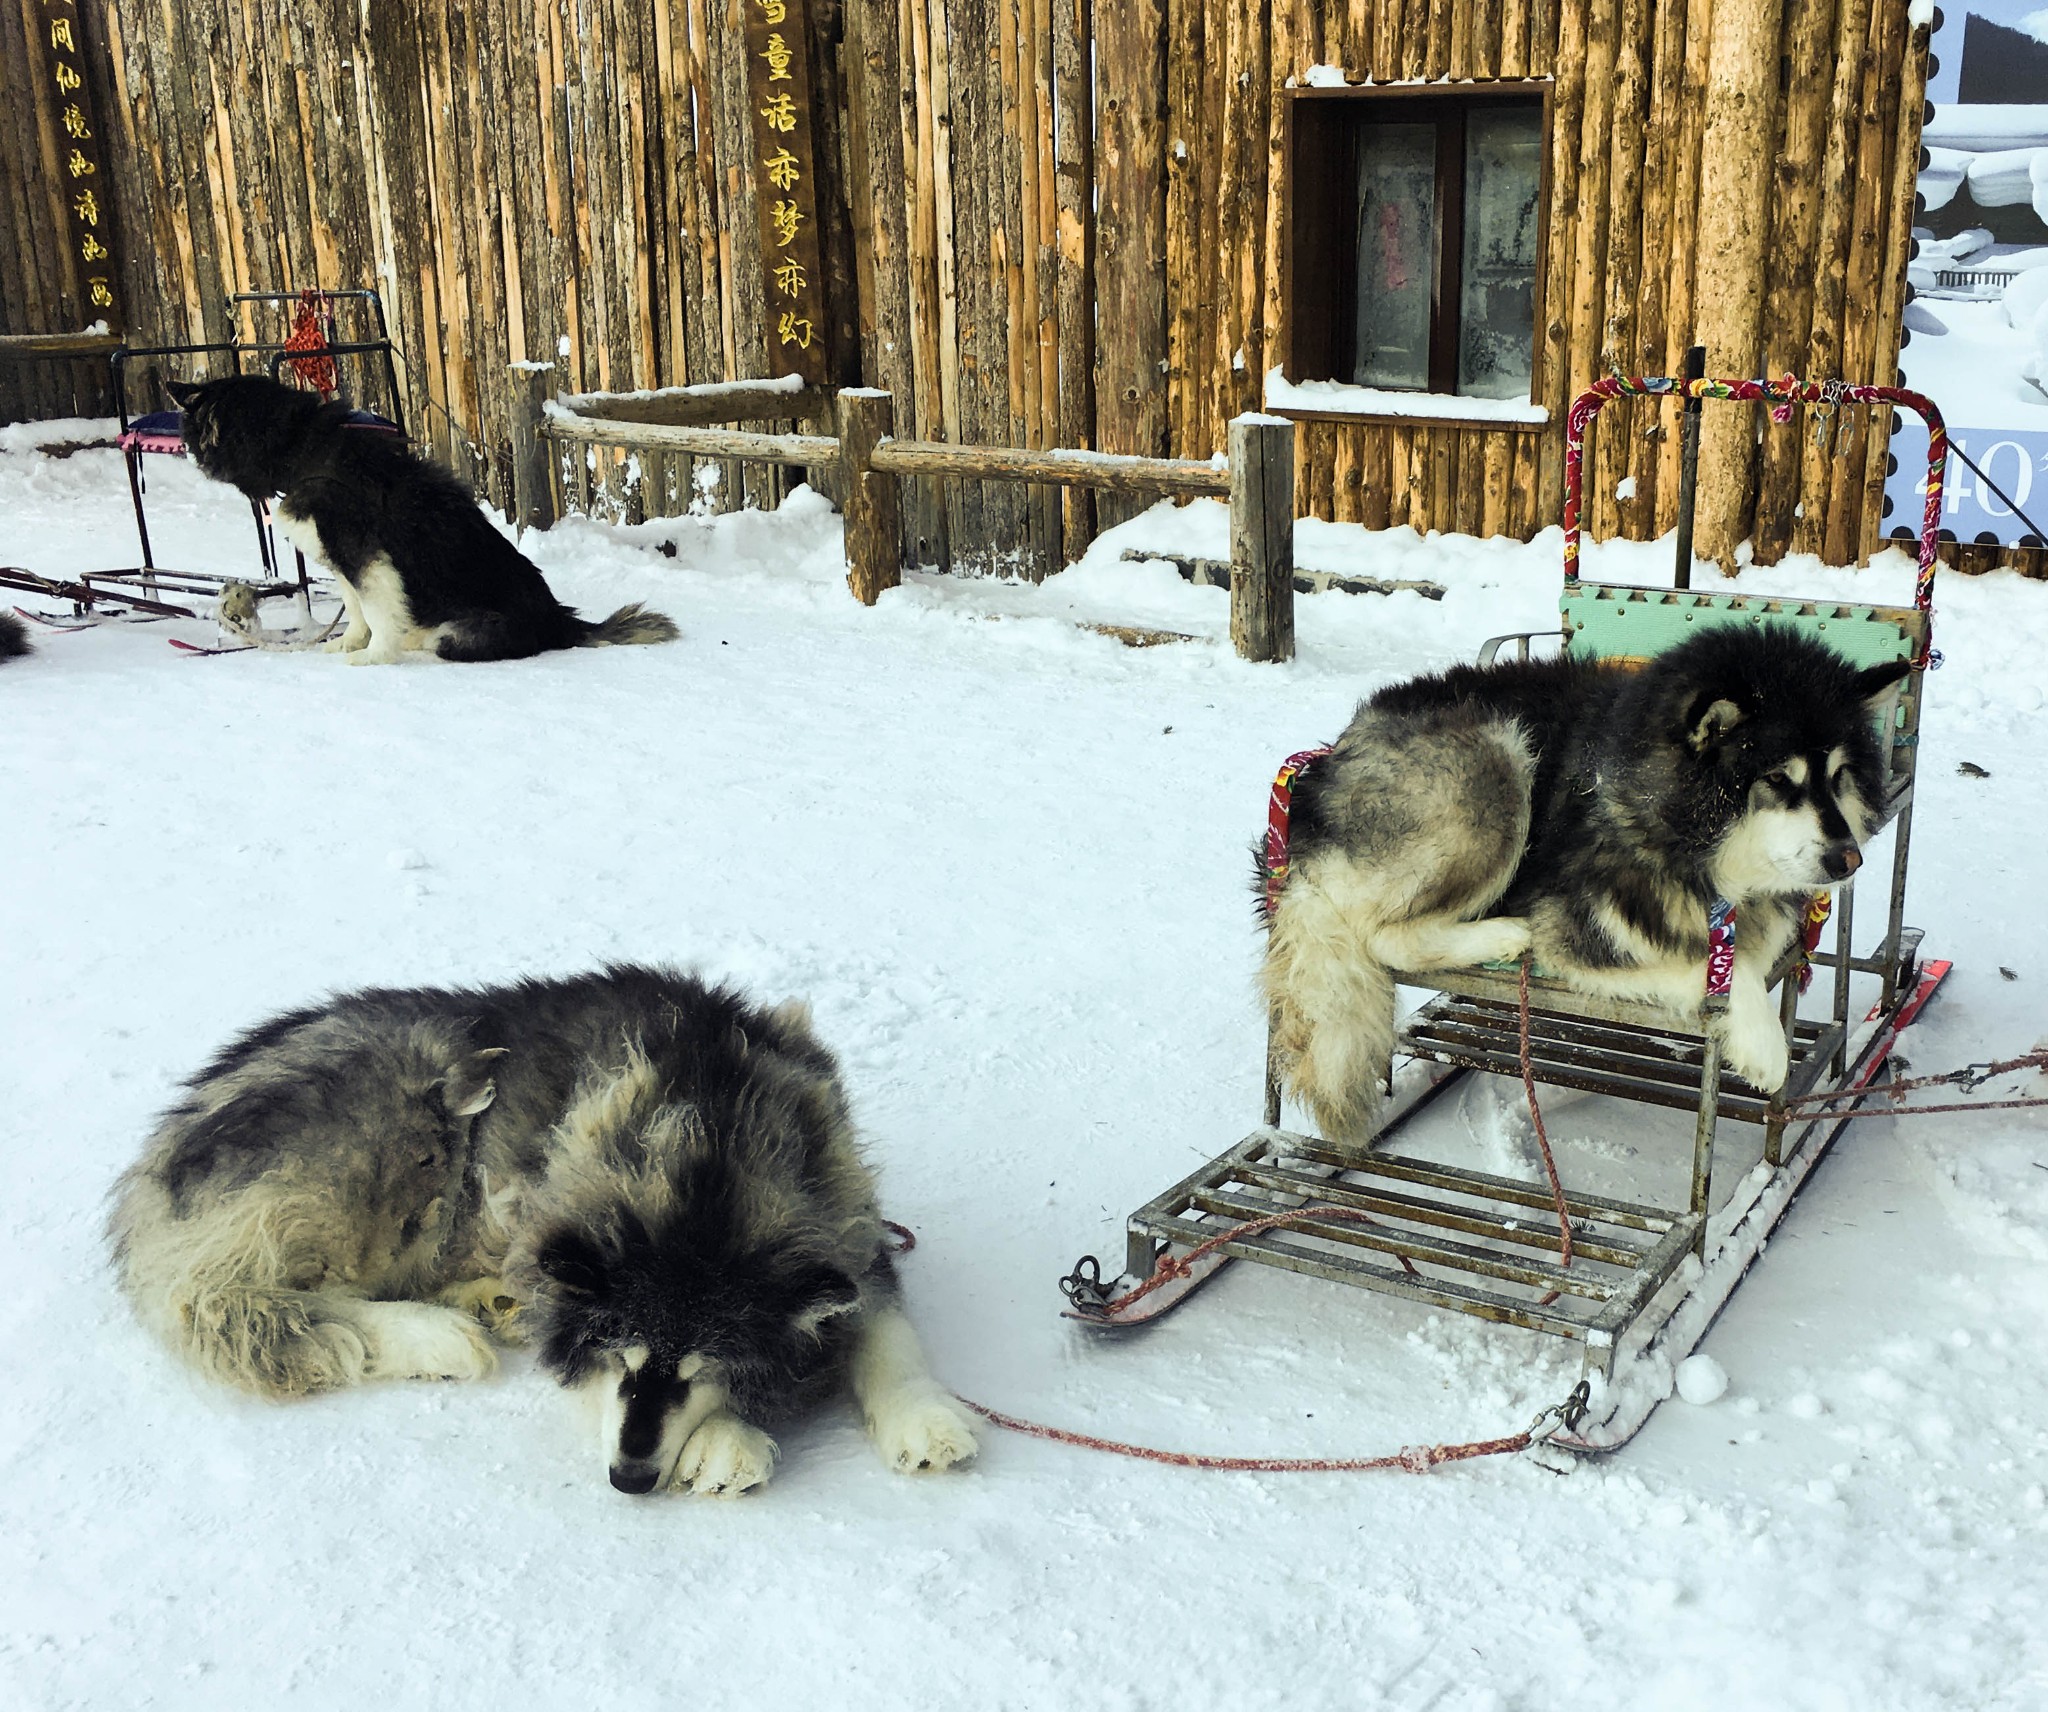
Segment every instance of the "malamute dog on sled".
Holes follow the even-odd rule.
[[[544,1368],[597,1401],[611,1484],[631,1494],[667,1487],[734,1495],[768,1479],[776,1452],[766,1428],[847,1383],[884,1460],[902,1470],[945,1468],[975,1453],[968,1415],[931,1377],[899,1298],[871,1176],[860,1157],[834,1057],[815,1039],[801,1004],[768,1010],[674,970],[627,966],[585,976],[474,990],[366,990],[273,1018],[233,1041],[194,1077],[116,1189],[110,1227],[120,1279],[145,1324],[205,1373],[279,1399],[376,1378],[485,1376],[496,1362],[486,1331],[535,1344]]]
[[[1808,897],[1851,876],[1880,808],[1883,751],[1875,714],[1910,667],[1904,660],[1860,670],[1788,627],[1710,629],[1641,666],[1566,658],[1454,669],[1390,686],[1365,700],[1329,754],[1310,762],[1293,784],[1289,870],[1269,918],[1262,982],[1273,1010],[1280,1075],[1332,1139],[1362,1142],[1372,1135],[1396,1040],[1394,970],[1427,971],[1523,956],[1579,990],[1649,1001],[1682,1026],[1695,1023],[1703,994],[1710,906],[1722,899],[1738,908],[1735,972],[1722,1038],[1726,1065],[1765,1092],[1784,1082],[1788,1053],[1765,977],[1800,928]]]
[[[272,501],[281,533],[302,552],[333,570],[340,583],[348,627],[332,646],[357,664],[388,663],[410,650],[429,651],[450,662],[520,659],[554,649],[668,641],[678,635],[672,620],[631,603],[595,624],[554,599],[539,570],[489,522],[467,489],[449,472],[413,454],[392,434],[350,426],[348,409],[263,377],[244,374],[201,384],[170,383],[169,391],[184,413],[184,442],[199,469],[259,502]]]

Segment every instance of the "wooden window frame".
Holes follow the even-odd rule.
[[[1289,381],[1349,379],[1347,354],[1356,320],[1356,186],[1348,172],[1300,173],[1302,150],[1340,138],[1348,145],[1361,108],[1377,108],[1372,117],[1436,125],[1436,188],[1432,234],[1431,329],[1428,386],[1384,389],[1412,393],[1425,415],[1429,398],[1464,397],[1456,389],[1461,302],[1466,116],[1479,104],[1541,102],[1536,266],[1534,270],[1530,400],[1535,402],[1544,388],[1545,277],[1548,271],[1553,82],[1545,79],[1294,88],[1286,91],[1284,157],[1286,164],[1281,346],[1283,372]],[[1335,252],[1349,265],[1310,267],[1308,258]]]

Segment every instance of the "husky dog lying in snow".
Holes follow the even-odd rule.
[[[556,649],[668,641],[678,634],[672,621],[632,603],[594,624],[555,600],[539,570],[494,528],[465,487],[449,472],[415,455],[390,433],[350,426],[350,410],[261,376],[237,376],[201,384],[170,383],[169,390],[183,412],[185,444],[199,469],[260,502],[276,499],[274,514],[287,541],[337,574],[346,610],[348,628],[330,647],[358,664],[389,663],[408,650],[428,650],[451,662],[521,658]]]
[[[769,1010],[671,969],[619,965],[600,973],[476,990],[370,989],[276,1017],[235,1039],[193,1078],[115,1191],[110,1226],[119,1277],[144,1323],[205,1373],[279,1399],[374,1378],[480,1378],[496,1365],[486,1328],[511,1342],[531,1338],[547,1371],[596,1401],[611,1484],[630,1494],[665,1488],[734,1495],[768,1479],[777,1449],[765,1429],[845,1382],[881,1455],[898,1470],[943,1469],[975,1454],[969,1416],[930,1376],[898,1292],[870,1173],[860,1158],[836,1065],[798,1003]]]
[[[1395,970],[1426,971],[1533,955],[1537,964],[1579,990],[1649,1001],[1682,1026],[1695,1025],[1704,991],[1709,905],[1722,898],[1738,908],[1731,1005],[1720,1025],[1727,1066],[1765,1092],[1783,1084],[1789,1056],[1766,975],[1801,928],[1807,897],[1853,875],[1881,806],[1883,749],[1875,718],[1909,668],[1905,659],[1859,671],[1827,647],[1778,626],[1710,629],[1642,666],[1566,658],[1458,668],[1385,688],[1364,702],[1329,754],[1309,763],[1293,785],[1289,872],[1270,916],[1263,970],[1281,1076],[1331,1138],[1359,1142],[1371,1137],[1395,1044]]]
[[[33,651],[24,622],[13,614],[0,612],[0,664],[28,655]]]

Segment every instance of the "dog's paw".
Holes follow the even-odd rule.
[[[1472,922],[1463,930],[1470,935],[1471,954],[1468,960],[1475,964],[1517,961],[1529,950],[1531,943],[1531,925],[1524,917],[1495,917]]]
[[[1789,1052],[1779,1017],[1768,1007],[1751,1007],[1738,1003],[1731,1007],[1723,1035],[1723,1060],[1728,1068],[1765,1094],[1774,1093],[1783,1085],[1789,1070]]]
[[[515,1346],[526,1342],[526,1330],[522,1318],[524,1304],[513,1295],[502,1277],[488,1277],[451,1286],[436,1298],[440,1303],[470,1315],[492,1337],[499,1342]]]
[[[675,1488],[701,1495],[732,1498],[765,1483],[773,1472],[778,1447],[768,1435],[727,1412],[719,1412],[700,1424],[683,1446],[671,1483]]]
[[[398,663],[401,657],[399,650],[378,647],[373,644],[347,654],[347,663],[354,666],[388,665]]]
[[[965,1407],[935,1385],[906,1388],[878,1402],[867,1422],[869,1434],[882,1459],[900,1473],[940,1471],[970,1459],[978,1453],[978,1442],[972,1419]]]
[[[481,1379],[496,1371],[497,1356],[480,1325],[463,1312],[430,1303],[379,1303],[366,1305],[374,1311],[363,1316],[373,1346],[365,1376],[381,1378]]]

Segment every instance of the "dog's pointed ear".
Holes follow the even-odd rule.
[[[842,1270],[821,1264],[806,1269],[789,1282],[789,1294],[794,1306],[792,1319],[797,1331],[813,1337],[826,1321],[856,1308],[860,1300],[858,1284]]]
[[[602,1254],[595,1243],[579,1231],[565,1229],[552,1234],[537,1250],[534,1263],[538,1271],[563,1293],[595,1302],[605,1300],[610,1294],[609,1274]]]
[[[1898,659],[1865,669],[1856,675],[1855,691],[1873,714],[1881,712],[1889,701],[1893,687],[1911,671],[1911,663],[1905,659]]]
[[[182,410],[189,410],[201,389],[198,384],[170,380],[165,383],[166,389],[175,404]]]
[[[1718,743],[1746,717],[1744,711],[1734,702],[1724,697],[1710,697],[1702,695],[1694,705],[1686,720],[1686,740],[1695,754],[1703,754]]]
[[[452,1116],[473,1116],[482,1112],[493,1102],[496,1092],[494,1073],[496,1060],[506,1055],[508,1048],[486,1048],[470,1053],[450,1067],[441,1084],[443,1101]]]

